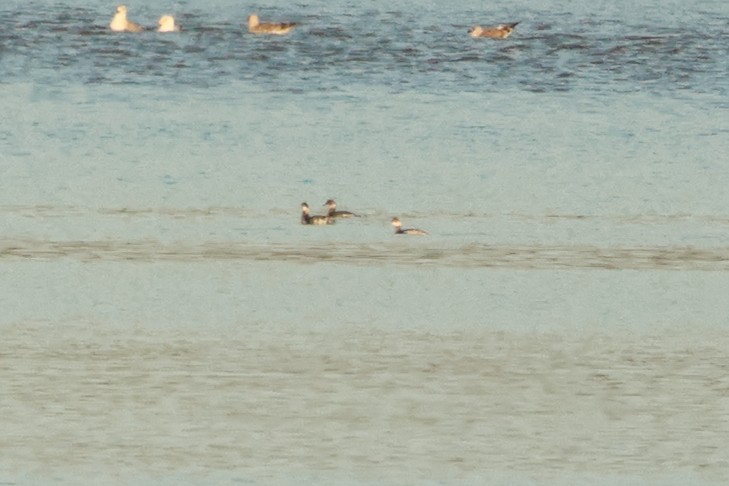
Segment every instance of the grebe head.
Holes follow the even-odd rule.
[[[126,15],[127,11],[127,7],[124,5],[118,5],[116,9],[116,13]]]
[[[400,220],[396,217],[393,217],[391,221],[391,225],[396,228],[401,228],[402,224]]]
[[[329,208],[336,208],[336,202],[332,199],[328,199],[324,205],[325,206]]]
[[[254,13],[253,13],[248,16],[248,23],[249,27],[254,27],[259,26],[260,22],[258,15]]]
[[[472,36],[479,36],[483,31],[483,29],[479,26],[472,26],[468,31],[468,33]]]
[[[301,208],[304,213],[308,213],[309,211],[309,207],[307,203],[305,202],[304,201],[301,205]]]

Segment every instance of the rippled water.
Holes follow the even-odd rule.
[[[212,2],[200,7],[173,3],[151,6],[130,3],[130,17],[151,27],[163,10],[177,15],[183,34],[161,36],[151,31],[137,36],[111,34],[106,28],[112,9],[104,1],[13,4],[3,10],[2,24],[13,27],[2,32],[4,76],[24,79],[31,69],[37,82],[58,82],[60,72],[72,71],[73,81],[91,84],[135,84],[207,86],[228,84],[233,80],[245,80],[256,86],[284,92],[335,91],[354,85],[388,85],[392,90],[481,91],[504,83],[527,91],[544,92],[580,90],[621,92],[679,90],[726,94],[726,74],[729,61],[726,6],[718,0],[706,2],[601,2],[587,6],[574,1],[515,3],[502,10],[476,0],[447,8],[431,2],[412,1],[394,5],[387,2],[350,3],[310,2],[291,8],[267,8],[262,16],[298,21],[300,26],[291,37],[271,39],[249,36],[242,27],[247,14],[236,2]],[[473,23],[515,20],[523,22],[508,43],[473,42],[463,34]]]
[[[473,0],[449,7],[425,1],[325,2],[256,6],[262,19],[298,21],[290,37],[253,37],[243,29],[249,7],[231,1],[128,3],[131,19],[151,27],[162,13],[174,13],[183,29],[179,34],[113,34],[106,29],[115,6],[95,0],[0,3],[0,329],[0,381],[8,391],[0,395],[0,475],[2,484],[104,482],[160,484],[198,483],[473,484],[703,484],[729,481],[726,450],[729,227],[729,4],[723,1],[606,2],[546,1],[496,5]],[[331,196],[361,217],[323,228],[299,225],[299,204],[306,200],[317,213]],[[473,40],[465,33],[473,23],[521,21],[507,41]],[[393,215],[430,233],[424,238],[395,237],[389,224]]]

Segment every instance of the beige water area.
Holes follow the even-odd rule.
[[[200,262],[229,261],[279,261],[305,263],[328,262],[368,265],[377,264],[429,264],[467,268],[500,267],[516,269],[587,268],[646,270],[663,269],[725,271],[729,265],[729,248],[712,248],[704,249],[687,246],[641,247],[602,247],[591,245],[497,245],[469,244],[448,248],[421,245],[415,248],[390,244],[310,244],[306,247],[288,244],[252,244],[247,242],[227,243],[210,242],[198,244],[184,243],[165,244],[152,240],[125,242],[101,241],[57,241],[17,240],[0,244],[0,260],[16,259],[27,260],[73,258],[83,261]]]
[[[125,329],[76,323],[3,325],[0,343],[0,483],[13,484],[60,482],[174,483],[216,481],[227,484],[299,484],[303,477],[311,484],[453,484],[460,481],[476,484],[627,484],[719,484],[729,481],[729,359],[729,336],[721,331],[667,332],[660,335],[606,334],[573,335],[495,331],[432,332],[413,330],[389,331],[354,328],[313,332],[297,327],[270,329],[254,325],[218,330]]]

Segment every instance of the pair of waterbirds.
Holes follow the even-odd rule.
[[[332,199],[328,199],[324,205],[329,209],[327,215],[314,215],[310,214],[310,208],[306,202],[301,204],[302,213],[301,218],[301,224],[310,225],[321,225],[334,224],[338,218],[348,218],[357,217],[357,215],[348,211],[341,211],[336,209],[336,202]],[[391,224],[395,230],[395,234],[414,235],[425,235],[428,233],[423,230],[415,228],[402,228],[402,224],[398,217],[392,217]]]

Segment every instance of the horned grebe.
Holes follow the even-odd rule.
[[[174,17],[170,15],[163,15],[158,22],[158,26],[157,32],[179,32],[179,27],[180,26],[176,25]]]
[[[328,199],[324,205],[328,208],[328,212],[327,216],[331,218],[345,218],[358,217],[357,215],[351,212],[347,211],[336,211],[336,202],[332,199]]]
[[[301,224],[321,225],[328,224],[332,224],[336,221],[328,216],[320,215],[309,215],[309,205],[305,202],[301,204],[302,213],[301,218]]]
[[[505,39],[510,36],[518,22],[507,24],[501,24],[494,26],[482,27],[477,25],[472,27],[468,32],[471,37],[474,38],[483,37],[497,39]]]
[[[264,34],[283,35],[289,33],[297,24],[293,22],[275,23],[261,23],[257,14],[253,13],[248,16],[248,29],[250,33],[259,34]]]
[[[423,230],[414,228],[402,229],[402,223],[397,217],[393,217],[391,221],[392,226],[395,228],[395,234],[419,235],[427,235],[428,233]]]
[[[127,7],[124,5],[117,6],[115,14],[109,25],[110,29],[115,32],[139,32],[143,30],[142,26],[134,22],[127,20]]]

